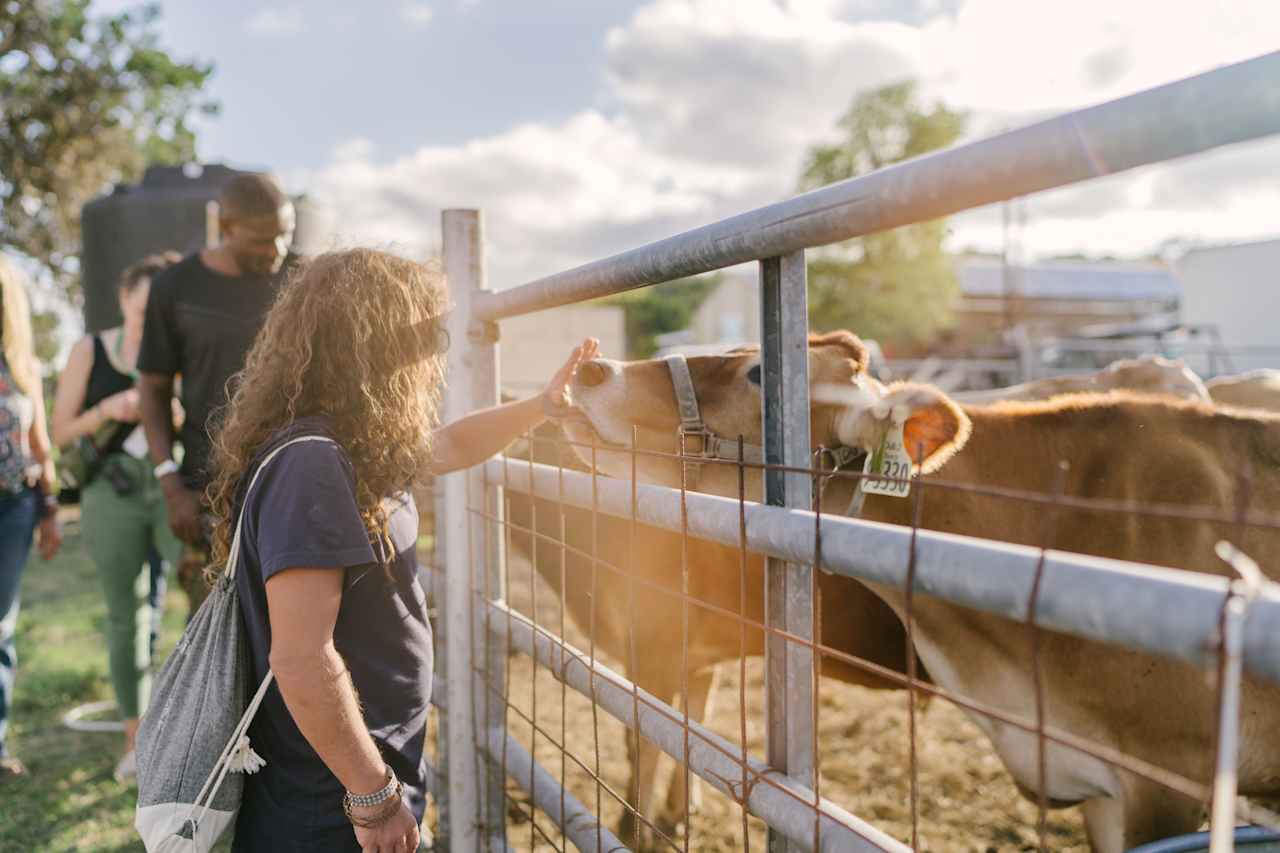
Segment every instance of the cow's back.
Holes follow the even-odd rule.
[[[1272,369],[1261,369],[1238,375],[1215,378],[1206,383],[1210,396],[1217,405],[1280,412],[1280,371]]]
[[[1074,501],[1099,502],[1107,509],[1080,509],[1064,504],[1047,513],[1047,503],[930,488],[921,520],[926,528],[1030,545],[1052,544],[1056,549],[1214,573],[1227,572],[1212,550],[1218,538],[1235,541],[1261,561],[1280,556],[1280,538],[1276,532],[1174,517],[1178,512],[1234,517],[1239,510],[1280,518],[1280,417],[1260,413],[1217,410],[1206,404],[1115,394],[1066,397],[1040,403],[1005,403],[966,409],[974,424],[968,444],[935,477],[942,481],[1048,495],[1057,490],[1060,463],[1067,463],[1063,494]],[[868,517],[908,524],[909,502],[888,497],[868,500]],[[1136,512],[1143,507],[1169,510],[1165,515]]]

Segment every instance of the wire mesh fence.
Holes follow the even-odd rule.
[[[679,533],[641,522],[637,482],[619,483],[632,493],[629,514],[612,516],[600,508],[601,477],[581,462],[601,448],[530,435],[523,458],[507,457],[488,466],[489,479],[506,490],[507,602],[501,605],[476,589],[477,604],[489,612],[488,636],[512,658],[502,693],[489,696],[516,742],[494,741],[491,758],[507,768],[511,844],[521,849],[563,849],[562,821],[539,822],[530,800],[552,815],[566,814],[588,848],[747,849],[763,847],[762,830],[742,807],[754,799],[792,813],[792,837],[807,849],[850,849],[865,839],[873,849],[900,849],[895,840],[919,849],[969,849],[984,836],[990,847],[1014,840],[1052,850],[1085,843],[1078,817],[1050,811],[1049,787],[1034,781],[1058,762],[1073,765],[1082,756],[1195,803],[1191,831],[1199,826],[1199,808],[1211,802],[1210,774],[1183,775],[1153,760],[1048,724],[1050,701],[1037,677],[1045,634],[1061,642],[1061,634],[1036,627],[1057,517],[1071,512],[1096,516],[1099,531],[1140,518],[1275,534],[1278,520],[1255,513],[1067,497],[1064,486],[1050,493],[1026,494],[924,476],[913,481],[911,543],[904,562],[905,642],[885,642],[891,651],[868,656],[822,619],[831,609],[823,593],[838,599],[858,583],[823,571],[814,592],[820,642],[812,643],[762,622],[762,563],[747,545],[747,480],[766,466],[685,457],[685,462],[733,467],[742,490],[732,498],[740,519],[739,545],[709,550],[688,535],[689,491],[682,491]],[[1006,626],[1030,660],[1032,714],[951,690],[935,681],[913,653],[914,589],[923,507],[947,493],[1033,506],[1045,521],[1024,620]],[[807,731],[823,761],[816,790],[804,790],[779,777],[760,760],[763,678],[749,658],[759,655],[768,634],[811,650],[819,664],[812,673],[815,693],[823,698]],[[907,769],[880,780],[848,774],[857,758],[824,747],[828,716],[845,726],[856,725],[833,698],[853,695],[863,713],[898,705],[897,750],[870,733],[855,755],[872,753],[875,773],[900,760]],[[991,771],[1000,757],[977,742],[985,726],[940,709],[938,700],[967,714],[1033,735],[1034,774],[1024,787],[1038,793],[1019,807],[1011,784]],[[653,778],[630,780],[627,764],[640,753],[641,730],[676,758],[691,754],[695,760],[674,770],[665,797],[637,794]],[[950,767],[953,779],[921,785],[921,758],[938,744],[923,743],[922,730],[951,746],[959,739],[967,767]],[[729,710],[707,720],[696,680],[714,688],[703,661],[715,657],[732,687],[718,691]],[[1221,700],[1222,645],[1204,637],[1204,665],[1193,669],[1217,682],[1201,686],[1214,708]],[[720,800],[712,824],[688,819],[695,775],[704,778]],[[896,831],[879,833],[824,796],[835,790],[855,813],[868,798]],[[1242,591],[1224,584],[1197,603],[1211,606],[1205,622],[1216,622]],[[1217,714],[1205,718],[1197,760],[1211,771],[1218,728]],[[714,593],[690,583],[694,575],[722,578],[735,566],[738,583]],[[856,481],[871,474],[808,469],[815,491],[824,480]],[[811,522],[812,548],[821,570],[825,518],[820,505]],[[657,539],[677,553],[676,563],[638,563]],[[959,814],[990,798],[987,827]],[[652,681],[654,667],[676,672],[677,693]],[[1248,804],[1241,816],[1269,824],[1270,813]],[[629,450],[628,458],[672,459],[661,451]],[[1095,647],[1099,669],[1121,651]],[[540,777],[527,755],[539,756],[552,775]],[[1003,788],[995,797],[963,780]],[[474,519],[490,523],[482,507],[471,507]],[[844,611],[837,618],[863,620],[866,614]],[[523,492],[540,485],[542,496],[529,500]],[[948,815],[947,800],[960,807]]]
[[[1280,762],[1272,733],[1280,729],[1280,589],[1262,579],[1249,557],[1268,567],[1280,544],[1280,421],[1196,404],[1132,398],[961,409],[937,390],[868,385],[855,340],[808,341],[804,307],[804,247],[1279,130],[1280,109],[1259,118],[1280,90],[1280,53],[855,180],[508,292],[484,291],[482,232],[476,212],[445,212],[446,266],[456,300],[448,412],[497,401],[497,319],[761,257],[763,347],[678,362],[598,363],[577,381],[580,416],[469,472],[443,478],[433,590],[442,629],[437,769],[441,840],[455,849],[869,850],[1019,848],[1116,850],[1198,829],[1211,809],[1215,849],[1226,849],[1236,818],[1274,827],[1276,818],[1251,796],[1276,793]],[[1178,138],[1168,128],[1191,97],[1216,99],[1218,125]],[[983,164],[990,182],[955,177],[962,164]],[[1162,145],[1144,147],[1160,125]]]

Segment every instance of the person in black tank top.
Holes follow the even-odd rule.
[[[133,753],[138,718],[145,708],[150,690],[151,657],[163,586],[163,564],[177,562],[182,546],[170,531],[163,495],[153,475],[139,418],[136,362],[151,279],[179,257],[173,253],[148,257],[124,272],[118,292],[123,320],[122,326],[85,337],[74,346],[57,385],[51,426],[55,443],[64,447],[90,437],[103,459],[96,475],[81,487],[82,533],[100,576],[107,605],[106,631],[110,673],[125,731],[124,754],[115,771],[121,782],[133,777],[136,765]],[[151,574],[150,583],[139,583],[142,571]]]
[[[93,346],[92,363],[80,412],[88,412],[115,395],[131,391],[136,383],[134,377],[121,371],[112,361],[104,343],[102,334],[91,335]],[[104,456],[120,451],[135,426],[131,423],[107,420],[107,439],[100,449]],[[117,350],[117,359],[120,358],[120,348],[124,339],[123,334],[116,334],[114,342]]]

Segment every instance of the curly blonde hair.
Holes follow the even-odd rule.
[[[211,464],[214,475],[207,494],[216,522],[213,540],[214,573],[225,565],[234,531],[236,493],[255,456],[275,433],[298,418],[310,415],[327,415],[334,437],[348,454],[354,469],[357,504],[372,538],[385,538],[387,518],[381,500],[408,487],[426,470],[443,376],[445,287],[440,270],[373,249],[354,249],[321,254],[296,271],[281,291],[249,353],[223,421],[215,431]]]

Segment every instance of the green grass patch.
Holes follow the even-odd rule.
[[[10,749],[24,761],[30,772],[25,778],[0,784],[0,852],[46,851],[142,851],[132,826],[136,798],[134,788],[117,784],[111,775],[123,744],[119,733],[76,733],[63,726],[62,715],[83,702],[113,698],[108,678],[104,635],[105,605],[96,573],[73,521],[67,524],[66,539],[59,557],[46,563],[33,553],[22,583],[22,610],[18,625],[18,673],[9,739]],[[161,647],[167,653],[180,635],[186,604],[180,591],[169,596]]]

